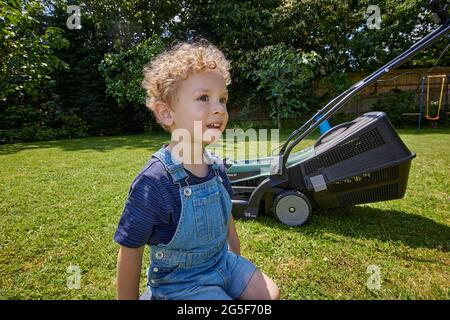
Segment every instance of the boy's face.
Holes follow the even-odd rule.
[[[214,70],[195,72],[186,79],[179,82],[176,92],[176,98],[172,104],[173,118],[172,132],[176,129],[185,129],[190,132],[191,142],[201,143],[205,145],[215,142],[220,138],[221,133],[225,130],[228,120],[228,114],[226,106],[228,95],[225,81],[222,75],[218,72]],[[194,124],[196,124],[196,129],[194,132]]]

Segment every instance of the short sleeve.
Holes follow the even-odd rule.
[[[136,178],[131,187],[116,231],[114,237],[114,241],[126,247],[137,248],[146,244],[152,236],[155,226],[160,224],[161,217],[166,211],[161,201],[161,195],[156,183],[150,178],[142,174]]]

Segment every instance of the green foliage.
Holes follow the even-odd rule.
[[[98,70],[98,65],[103,58],[105,53],[109,51],[109,35],[96,24],[94,18],[90,15],[85,13],[86,9],[82,7],[81,30],[66,30],[66,38],[71,42],[69,47],[58,50],[58,54],[69,66],[69,70],[61,70],[55,74],[55,85],[52,89],[53,93],[48,103],[58,106],[60,110],[59,114],[64,117],[75,114],[88,126],[87,134],[96,135],[117,134],[127,130],[129,121],[122,119],[122,114],[116,103],[106,96],[104,79]],[[66,28],[67,13],[65,4],[57,5],[49,18],[48,24]],[[59,121],[53,123],[54,128],[62,129],[63,122]],[[79,135],[84,136],[84,132],[80,130]]]
[[[351,60],[348,53],[351,47],[350,38],[363,19],[362,13],[366,7],[358,1],[353,1],[331,0],[327,1],[305,0],[295,0],[291,1],[283,1],[272,11],[268,24],[270,27],[270,38],[272,42],[282,42],[294,48],[301,48],[305,52],[316,51],[322,58],[320,67],[322,76],[338,70],[346,70]]]
[[[145,102],[145,93],[141,85],[143,78],[143,66],[147,64],[152,58],[162,50],[164,46],[160,38],[155,36],[155,37],[145,40],[129,50],[121,50],[116,53],[107,53],[99,66],[100,71],[101,71],[106,82],[106,90],[107,94],[115,99],[119,106],[124,107],[128,105],[132,105],[136,108],[141,107]]]
[[[392,92],[393,93],[382,95],[374,104],[373,110],[382,111],[386,113],[393,124],[397,127],[414,124],[414,121],[417,121],[416,117],[412,118],[401,115],[404,113],[411,113],[418,112],[419,108],[415,101],[414,96],[414,92],[403,92],[397,89]],[[413,123],[410,123],[412,119]]]
[[[62,127],[66,134],[69,138],[75,138],[87,136],[87,132],[88,128],[86,124],[80,117],[75,114],[69,114],[63,119],[64,123]]]
[[[111,47],[111,52],[130,49],[145,40],[155,36],[161,37],[162,35],[175,28],[176,22],[173,17],[179,14],[185,5],[184,1],[162,0],[155,1],[141,0],[120,0],[110,1],[84,0],[83,12],[89,16],[101,32],[105,32],[108,36]]]
[[[429,1],[413,0],[402,1],[388,0],[367,0],[363,1],[359,1],[360,5],[366,7],[373,4],[378,5],[381,11],[381,28],[372,30],[368,29],[364,18],[359,29],[355,32],[353,37],[350,42],[352,54],[356,63],[350,70],[374,70],[395,57],[408,48],[416,41],[426,35],[433,29],[438,27],[431,19],[430,11],[427,8]],[[448,43],[442,39],[427,49],[405,63],[402,67],[424,67],[433,65],[441,52]],[[447,65],[450,61],[449,55],[447,55],[439,62],[443,65]]]
[[[432,21],[426,6],[429,1],[415,0],[400,1],[388,0],[367,0],[351,1],[331,0],[327,1],[305,0],[282,1],[275,9],[271,10],[271,17],[267,22],[271,31],[268,37],[274,41],[286,43],[295,48],[301,48],[306,52],[314,50],[323,58],[321,66],[327,74],[337,71],[346,72],[360,70],[372,70],[376,69],[411,46],[413,42],[424,36],[432,29],[437,27]],[[445,41],[441,41],[405,64],[407,66],[429,66],[433,64],[438,54],[446,46]],[[369,29],[367,24],[369,15],[365,12],[370,5],[376,5],[380,8],[381,18],[380,29]],[[448,58],[441,63],[449,62]]]
[[[41,1],[5,1],[1,0],[0,6],[0,101],[8,101],[30,96],[38,99],[41,94],[41,89],[51,79],[50,74],[57,69],[68,67],[65,63],[56,56],[54,50],[68,46],[68,42],[63,36],[63,30],[53,27],[41,28],[41,18],[43,10],[43,5]]]
[[[247,61],[253,61],[255,67],[247,73],[246,77],[251,79],[257,85],[256,90],[261,91],[271,107],[271,112],[270,114],[273,119],[287,119],[291,117],[306,113],[312,105],[311,103],[312,91],[312,84],[320,58],[315,52],[306,53],[288,48],[283,43],[275,46],[266,46],[255,53],[247,55]]]
[[[58,136],[51,127],[53,113],[43,104],[51,94],[51,88],[54,83],[53,76],[56,71],[67,69],[68,65],[56,55],[56,51],[68,47],[69,43],[65,37],[62,29],[54,26],[45,26],[44,5],[42,1],[0,1],[0,142],[9,142],[17,140],[25,141],[50,139]]]
[[[141,85],[143,78],[143,67],[149,63],[153,56],[161,52],[164,47],[163,41],[159,37],[155,36],[143,41],[131,49],[122,49],[115,53],[107,53],[99,65],[99,69],[105,80],[106,84],[106,94],[113,98],[121,110],[135,115],[133,121],[139,124],[142,130],[146,132],[158,131],[159,127],[151,113],[145,106],[145,92]]]
[[[42,104],[40,109],[36,109],[29,106],[8,106],[5,111],[0,114],[0,143],[9,143],[17,141],[22,141],[26,142],[31,141],[53,140],[63,138],[76,138],[88,136],[88,127],[85,122],[80,117],[73,113],[66,114],[60,106],[51,100],[46,103]]]

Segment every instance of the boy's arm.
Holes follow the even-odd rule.
[[[230,220],[228,232],[228,242],[230,250],[234,252],[235,254],[240,255],[240,243],[235,226],[234,221],[232,214],[230,214]]]
[[[119,250],[117,262],[117,277],[116,281],[117,289],[117,299],[122,300],[137,300],[139,297],[139,288],[143,251],[145,246],[138,248],[129,248],[121,245]]]

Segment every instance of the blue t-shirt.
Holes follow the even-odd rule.
[[[181,200],[179,194],[179,186],[173,182],[172,176],[167,172],[164,166],[158,158],[152,157],[147,163],[141,171],[135,178],[131,185],[121,218],[114,236],[114,241],[126,247],[137,248],[146,244],[155,245],[160,243],[167,244],[173,237],[178,224],[181,212]],[[188,183],[192,185],[205,182],[213,178],[215,173],[210,164],[207,176],[202,178],[196,176],[186,169],[184,169],[189,176]],[[235,196],[225,171],[224,164],[219,164],[219,173],[223,180],[224,185],[231,197]]]

